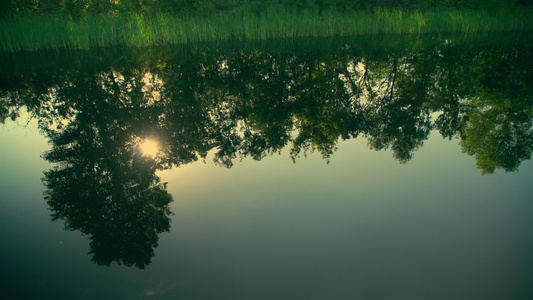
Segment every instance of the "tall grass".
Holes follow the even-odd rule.
[[[246,11],[211,15],[189,14],[174,15],[163,14],[147,17],[140,15],[118,16],[106,16],[98,15],[75,19],[64,15],[48,16],[29,15],[0,19],[0,51],[21,51],[47,49],[87,49],[117,45],[136,46],[147,46],[223,40],[251,40],[277,38],[341,36],[365,34],[411,34],[434,33],[468,33],[514,31],[529,31],[533,29],[530,10],[489,12],[484,11],[447,10],[425,12],[396,10],[362,11],[345,14],[332,12],[328,13],[309,12],[291,13],[273,6],[259,14]]]

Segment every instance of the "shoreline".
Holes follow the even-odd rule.
[[[533,27],[530,18],[531,9],[520,9],[493,11],[458,10],[409,11],[399,10],[359,11],[344,14],[336,12],[324,13],[302,11],[297,13],[293,13],[281,10],[268,10],[259,15],[247,11],[206,15],[198,14],[159,14],[151,16],[144,16],[139,14],[111,16],[107,15],[93,15],[75,19],[68,15],[30,15],[0,18],[0,51],[7,52],[47,50],[52,49],[90,49],[113,46],[124,46],[139,47],[236,40],[264,40],[277,38],[326,37],[378,34],[477,33],[483,33],[532,31]]]

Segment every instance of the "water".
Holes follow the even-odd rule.
[[[528,299],[532,296],[531,275],[533,240],[529,232],[533,222],[531,150],[533,146],[531,85],[533,54],[529,39],[461,36],[447,37],[407,37],[403,36],[329,40],[273,41],[253,43],[184,46],[176,48],[113,49],[62,53],[31,53],[2,56],[0,113],[6,117],[0,133],[0,220],[2,292],[9,299],[53,298],[58,299],[382,299]]]

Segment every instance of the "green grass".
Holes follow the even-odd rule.
[[[260,40],[276,38],[343,36],[366,34],[412,34],[435,33],[467,33],[517,31],[532,31],[531,10],[500,11],[496,12],[456,10],[445,10],[424,12],[396,10],[368,11],[353,12],[349,14],[308,12],[292,13],[276,8],[269,8],[259,15],[244,11],[231,13],[206,15],[166,15],[162,14],[150,17],[140,15],[120,16],[108,16],[98,15],[75,19],[64,15],[48,16],[27,15],[0,19],[0,51],[21,51],[64,48],[69,49],[87,49],[117,45],[136,46],[135,47],[222,40]]]

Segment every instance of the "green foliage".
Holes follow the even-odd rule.
[[[49,161],[84,165],[87,159],[98,158],[100,167],[110,171],[113,165],[104,158],[109,154],[120,162],[120,173],[136,180],[129,163],[135,159],[130,146],[123,144],[137,137],[158,134],[162,152],[160,160],[153,168],[165,168],[186,164],[205,157],[211,151],[216,163],[230,168],[237,158],[251,157],[258,160],[288,148],[292,159],[314,151],[328,159],[333,155],[339,140],[361,136],[367,139],[370,149],[389,150],[398,161],[407,164],[435,129],[446,138],[459,138],[464,152],[475,157],[482,173],[491,173],[500,168],[507,171],[516,171],[523,160],[530,159],[533,150],[531,73],[533,58],[531,47],[512,42],[504,47],[495,46],[494,35],[489,36],[490,43],[473,35],[445,39],[433,36],[397,36],[383,44],[377,36],[338,40],[314,39],[287,44],[287,49],[269,51],[247,47],[240,42],[226,51],[218,44],[213,48],[198,45],[164,48],[129,48],[137,58],[133,59],[122,51],[93,68],[103,55],[97,54],[79,61],[90,61],[92,70],[79,75],[81,67],[67,63],[58,68],[53,61],[42,69],[47,70],[39,77],[27,73],[2,75],[2,116],[25,106],[40,119],[40,126],[58,146],[45,156]],[[160,79],[151,89],[160,96],[153,104],[144,81],[145,76]],[[24,62],[34,54],[21,53]],[[100,152],[109,147],[106,156]]]
[[[359,11],[343,14],[313,10],[307,10],[297,13],[291,13],[279,6],[270,6],[264,11],[236,11],[224,14],[215,14],[213,7],[209,6],[198,7],[195,12],[190,14],[161,14],[149,15],[145,13],[109,15],[88,15],[78,19],[67,15],[52,15],[48,16],[24,15],[13,18],[0,18],[0,51],[11,51],[66,48],[71,49],[86,49],[116,45],[145,46],[186,43],[204,41],[245,40],[262,40],[272,38],[322,37],[374,34],[402,34],[453,33],[457,32],[468,33],[514,31],[531,31],[533,26],[530,16],[531,10],[474,11],[446,10],[424,12],[399,10]]]
[[[252,1],[240,0],[22,0],[18,1],[12,0],[0,0],[0,16],[34,13],[41,15],[46,14],[67,14],[75,18],[93,14],[134,14],[151,15],[163,13],[197,12],[201,14],[211,14],[215,12],[228,13],[239,11],[260,11],[272,6],[279,6],[288,12],[295,13],[305,11],[318,12],[335,12],[342,13],[351,12],[355,10],[376,10],[391,9],[414,10],[431,10],[439,8],[484,9],[493,10],[497,9],[528,6],[530,2],[523,0],[448,0],[444,1],[436,0],[271,0],[256,0]]]
[[[172,197],[166,190],[165,186],[154,173],[159,166],[157,161],[143,156],[135,142],[146,137],[151,133],[147,128],[153,128],[157,119],[157,109],[148,111],[144,108],[153,98],[145,96],[142,86],[142,75],[134,70],[125,70],[120,76],[114,71],[97,74],[78,72],[69,74],[69,84],[59,86],[53,96],[48,96],[49,104],[48,110],[41,112],[42,118],[49,120],[41,123],[41,128],[51,140],[52,149],[42,156],[46,159],[59,165],[44,173],[43,181],[47,188],[45,195],[53,220],[62,220],[66,230],[78,230],[89,237],[93,262],[108,266],[113,262],[143,269],[148,265],[158,244],[158,234],[169,230],[171,212],[169,207]]]

